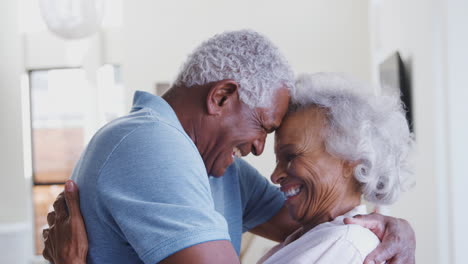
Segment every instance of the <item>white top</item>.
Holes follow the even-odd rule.
[[[367,214],[366,205],[360,205],[344,215],[337,217],[333,221],[324,223],[317,226],[295,240],[294,239],[300,234],[298,230],[292,234],[283,242],[274,247],[256,263],[261,264],[286,264],[322,263],[362,264],[365,258],[380,242],[377,236],[369,230],[358,225],[345,225],[342,220],[346,217],[351,217],[360,214]]]

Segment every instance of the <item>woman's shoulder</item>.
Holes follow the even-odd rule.
[[[304,235],[304,240],[308,240],[310,239],[317,240],[341,241],[358,251],[365,257],[377,247],[380,242],[379,238],[370,230],[359,225],[349,224],[336,224],[336,222],[329,222],[318,226],[315,230],[313,229]]]
[[[351,225],[339,224],[331,222],[327,222],[318,226],[306,233],[296,240],[277,251],[264,262],[266,264],[291,263],[295,264],[314,263],[362,263],[365,257],[376,247],[379,242],[378,238],[369,230],[357,225]]]
[[[351,260],[355,260],[358,262],[362,262],[366,256],[376,248],[380,242],[377,236],[373,232],[368,229],[358,225],[352,225],[338,224],[329,222],[320,227],[315,230],[311,230],[310,234],[304,234],[301,244],[315,245],[308,249],[317,254],[321,254],[323,258],[332,261],[350,261],[348,263],[355,263]],[[323,261],[319,263],[328,263]]]
[[[377,236],[373,232],[368,229],[358,225],[337,224],[336,222],[329,222],[318,226],[302,236],[299,243],[313,252],[319,253],[321,251],[329,251],[330,254],[336,254],[337,260],[342,258],[344,260],[349,257],[353,259],[363,259],[378,246],[380,242]]]
[[[379,238],[370,230],[359,225],[349,224],[351,225],[346,225],[347,229],[347,233],[343,238],[353,246],[365,257],[377,247],[380,242]]]

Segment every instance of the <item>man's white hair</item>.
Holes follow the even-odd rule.
[[[214,36],[203,43],[190,55],[183,66],[174,83],[177,86],[183,86],[190,87],[196,85],[203,85],[212,82],[228,79],[234,79],[239,85],[239,94],[240,100],[248,105],[252,108],[261,107],[267,107],[271,106],[273,99],[274,91],[284,86],[289,89],[292,89],[294,85],[294,75],[288,63],[276,46],[265,37],[256,32],[249,30],[241,30],[239,31],[226,32]]]
[[[413,143],[413,137],[408,126],[402,104],[397,97],[367,95],[363,93],[363,85],[353,79],[337,73],[318,73],[300,76],[296,82],[296,89],[291,95],[292,103],[290,107],[291,111],[313,106],[326,109],[327,117],[327,125],[323,132],[327,152],[348,161],[358,161],[354,174],[355,179],[360,183],[362,192],[365,199],[376,204],[390,204],[397,200],[401,191],[409,187],[412,171],[409,160],[409,156]]]

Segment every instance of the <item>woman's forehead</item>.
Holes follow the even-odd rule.
[[[281,127],[277,130],[275,138],[275,145],[296,144],[304,144],[312,140],[315,142],[321,140],[321,132],[326,125],[326,118],[324,109],[316,107],[310,107],[294,112],[288,114],[283,121]]]
[[[322,108],[316,107],[307,107],[309,108],[304,108],[297,111],[288,113],[285,117],[281,126],[279,130],[286,132],[290,132],[292,130],[299,130],[307,132],[310,132],[323,127],[326,125],[326,110]]]

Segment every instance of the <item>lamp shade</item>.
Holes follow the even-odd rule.
[[[48,28],[54,33],[62,38],[71,39],[77,39],[89,36],[97,32],[101,25],[104,14],[106,0],[39,0],[39,5],[42,16]]]

